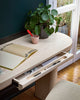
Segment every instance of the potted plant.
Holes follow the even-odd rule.
[[[25,24],[25,29],[27,29],[31,31],[32,33],[40,36],[40,38],[46,38],[54,32],[57,32],[58,30],[58,26],[62,18],[57,16],[58,14],[57,10],[55,9],[50,10],[51,5],[46,5],[45,7],[42,3],[40,4],[39,4],[38,8],[34,9],[36,10],[32,12],[31,10],[28,14],[27,20]],[[55,28],[50,26],[54,24],[55,23],[56,23],[55,26]]]
[[[69,11],[71,12],[64,13],[59,15],[60,18],[61,16],[63,20],[61,21],[58,29],[60,29],[58,31],[66,34],[70,36],[70,32],[71,24],[71,13],[73,12]],[[62,3],[61,0],[57,0],[57,5],[58,7],[62,6],[73,3],[73,0],[64,0]]]

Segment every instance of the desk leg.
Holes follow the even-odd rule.
[[[44,100],[50,91],[54,86],[56,82],[57,76],[57,69],[56,67],[53,71],[43,77],[36,81],[35,90],[35,96],[42,100]]]

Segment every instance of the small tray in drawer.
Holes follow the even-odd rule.
[[[31,70],[28,71],[13,79],[14,82],[17,83],[17,88],[20,90],[24,89],[24,88],[37,80],[47,74],[53,70],[57,67],[69,60],[73,57],[73,54],[69,53],[63,53],[63,52],[59,54],[45,62],[44,62],[38,66],[36,66],[36,67],[31,69]]]

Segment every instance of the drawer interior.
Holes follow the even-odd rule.
[[[44,62],[41,64],[29,70],[15,78],[13,80],[18,83],[18,89],[20,90],[27,86],[33,82],[40,78],[51,71],[56,67],[57,67],[64,62],[73,56],[72,54],[62,52],[62,53],[59,54],[54,57],[53,57],[45,62]]]
[[[20,80],[25,77],[28,77],[33,73],[37,71],[45,66],[53,61],[57,59],[61,56],[64,56],[62,58],[53,63],[53,65],[54,65],[60,62],[61,60],[66,58],[67,57],[62,55],[66,54],[62,52],[62,53],[59,54],[54,57],[53,57],[45,62],[44,62],[41,64],[35,67],[30,70],[25,72],[25,73],[22,74],[15,78],[19,80]]]

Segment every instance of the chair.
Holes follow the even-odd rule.
[[[80,100],[80,86],[71,82],[63,80],[61,80],[61,81],[57,83],[53,89],[52,89],[48,95],[45,100]]]

